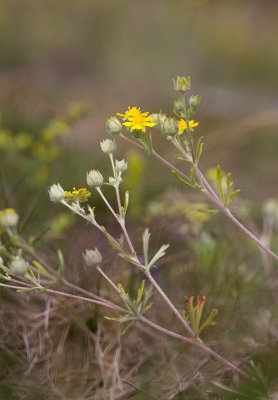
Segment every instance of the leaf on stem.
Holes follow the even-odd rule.
[[[193,183],[180,177],[178,173],[176,171],[172,170],[173,175],[180,181],[185,184],[193,188],[194,188],[196,187],[192,184]]]
[[[161,258],[166,254],[166,250],[168,249],[169,245],[167,244],[163,244],[161,247],[153,257],[149,263],[148,265],[148,269],[149,269]]]
[[[144,232],[142,237],[143,247],[143,252],[145,265],[147,268],[148,264],[148,255],[149,243],[150,235],[149,230],[147,227]]]

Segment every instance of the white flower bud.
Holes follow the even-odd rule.
[[[107,132],[111,134],[119,134],[122,130],[122,126],[120,122],[117,118],[118,117],[110,117],[106,122],[106,124]]]
[[[201,97],[197,95],[192,95],[189,99],[189,103],[190,107],[194,110],[199,106],[201,99]]]
[[[0,257],[0,265],[3,265],[3,260],[1,256]]]
[[[154,113],[151,115],[152,119],[152,120],[155,124],[157,127],[161,128],[162,125],[164,120],[165,120],[166,116],[167,115],[163,114],[161,112],[159,113]]]
[[[96,247],[95,250],[86,250],[85,254],[83,254],[84,259],[87,266],[89,266],[98,265],[102,263],[102,257],[98,249]]]
[[[50,200],[54,202],[60,202],[65,199],[65,193],[63,189],[60,184],[55,184],[51,186],[49,192]]]
[[[113,177],[109,177],[109,184],[113,186],[117,184],[117,180]]]
[[[167,136],[173,136],[178,133],[178,125],[175,119],[171,117],[169,117],[164,120],[162,127],[162,132]]]
[[[104,180],[102,174],[97,170],[92,170],[88,173],[87,174],[87,184],[90,186],[94,187],[98,187],[102,186]]]
[[[104,153],[109,154],[113,153],[116,149],[116,145],[114,141],[109,139],[106,139],[101,142],[100,143],[101,148]]]
[[[4,229],[12,228],[16,227],[17,223],[18,223],[19,217],[15,210],[11,208],[6,208],[8,209],[1,210],[0,213],[0,227]]]
[[[27,271],[28,265],[26,261],[21,257],[19,256],[15,256],[11,261],[9,264],[9,268],[11,272],[11,273],[15,274],[22,275]]]
[[[126,171],[128,167],[128,166],[127,162],[123,159],[120,161],[116,160],[115,167],[117,172],[122,173]]]

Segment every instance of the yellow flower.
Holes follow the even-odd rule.
[[[129,120],[134,117],[142,115],[142,116],[146,116],[149,114],[147,113],[141,113],[140,108],[134,107],[130,108],[130,106],[129,106],[127,111],[125,111],[125,114],[123,114],[117,113],[117,115],[122,117],[125,120]]]
[[[71,191],[65,191],[66,198],[65,199],[66,201],[71,202],[85,202],[91,195],[91,193],[85,188],[76,189],[74,186],[72,193]]]
[[[182,118],[179,122],[178,120],[179,134],[181,134],[185,131],[187,131],[187,125],[185,120],[183,119]],[[194,131],[194,127],[198,126],[199,124],[200,123],[193,121],[195,120],[190,120],[188,124],[189,124],[189,127],[190,131]]]

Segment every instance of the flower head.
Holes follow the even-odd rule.
[[[180,92],[180,93],[184,93],[190,89],[191,88],[190,77],[178,76],[176,80],[173,80],[174,85],[174,89]]]
[[[128,120],[135,117],[139,115],[147,116],[149,114],[147,113],[141,113],[141,112],[140,108],[134,107],[130,108],[130,106],[129,105],[128,110],[126,110],[124,114],[117,113],[117,115],[123,118],[123,120]]]
[[[128,166],[127,162],[123,159],[121,160],[116,160],[116,164],[115,167],[117,172],[122,173],[126,171],[128,167]]]
[[[88,173],[87,174],[87,184],[90,186],[94,187],[98,187],[102,186],[104,180],[102,174],[97,170],[92,170]]]
[[[130,106],[129,109],[124,113],[126,114],[117,114],[122,116],[125,121],[128,120],[122,124],[130,128],[131,132],[136,131],[140,131],[144,132],[146,131],[146,127],[152,127],[156,125],[153,121],[152,117],[148,115],[150,113],[148,112],[142,113],[139,108],[134,107],[130,109]]]
[[[19,217],[18,215],[13,208],[7,208],[3,210],[0,210],[0,228],[4,229],[4,230],[8,228],[12,228],[16,227],[17,223],[18,223]]]
[[[102,257],[98,249],[96,247],[95,250],[86,250],[85,254],[83,254],[84,259],[87,266],[90,266],[97,265],[102,263]]]
[[[66,198],[64,199],[68,202],[77,202],[77,203],[81,202],[85,202],[91,195],[91,193],[85,188],[81,188],[79,189],[73,188],[73,191],[65,191]]]
[[[13,257],[8,266],[12,274],[22,275],[27,271],[28,265],[26,261],[20,256],[16,256],[14,257]]]
[[[179,134],[182,134],[183,132],[188,130],[187,127],[186,121],[183,119],[182,118],[179,122],[178,120]],[[190,120],[188,123],[190,131],[194,131],[194,128],[199,125],[199,123],[194,121],[195,120]]]
[[[59,183],[51,186],[49,192],[50,200],[54,202],[59,202],[65,199],[65,193],[63,189]]]
[[[101,142],[100,143],[101,149],[104,153],[109,154],[111,154],[116,151],[116,144],[114,140],[108,139],[106,139]]]
[[[111,134],[119,134],[121,132],[122,128],[122,126],[120,122],[117,118],[118,117],[111,116],[106,122],[106,124],[107,132]]]

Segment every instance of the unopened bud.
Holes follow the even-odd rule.
[[[18,223],[19,217],[15,210],[11,208],[6,208],[8,209],[0,210],[0,227],[4,229],[12,228],[16,227],[17,223]]]
[[[19,256],[14,256],[9,264],[9,268],[12,274],[23,275],[27,270],[28,266],[27,262],[21,257]]]
[[[51,186],[49,192],[50,200],[54,202],[60,202],[65,199],[65,193],[63,189],[60,184],[55,184]]]
[[[102,186],[104,180],[102,174],[97,170],[92,170],[88,173],[87,174],[87,182],[88,186],[94,187],[98,187]]]
[[[106,124],[107,132],[111,134],[119,134],[122,130],[122,126],[120,122],[117,118],[112,116],[106,122]]]
[[[113,186],[117,184],[117,180],[113,177],[109,177],[109,184]]]
[[[100,143],[101,148],[104,153],[109,154],[113,153],[116,149],[116,145],[114,141],[109,139],[106,139],[101,142]]]
[[[115,167],[117,172],[122,173],[126,171],[128,167],[128,166],[127,162],[123,159],[120,161],[116,160],[116,164]]]
[[[190,107],[194,110],[197,108],[200,103],[201,99],[201,97],[197,95],[192,95],[189,99],[189,103]]]
[[[174,101],[174,108],[177,113],[181,115],[184,115],[186,111],[185,103],[183,99],[178,99]]]
[[[180,93],[184,93],[189,90],[190,90],[191,86],[190,77],[187,78],[182,76],[183,77],[178,76],[176,80],[177,81],[173,80],[174,85],[174,89],[180,92]]]
[[[100,253],[96,247],[95,250],[86,250],[85,254],[83,254],[84,259],[87,266],[89,266],[98,265],[102,263],[102,257]]]
[[[175,119],[171,117],[165,119],[162,125],[162,131],[164,135],[169,136],[173,136],[178,133],[178,125]]]

